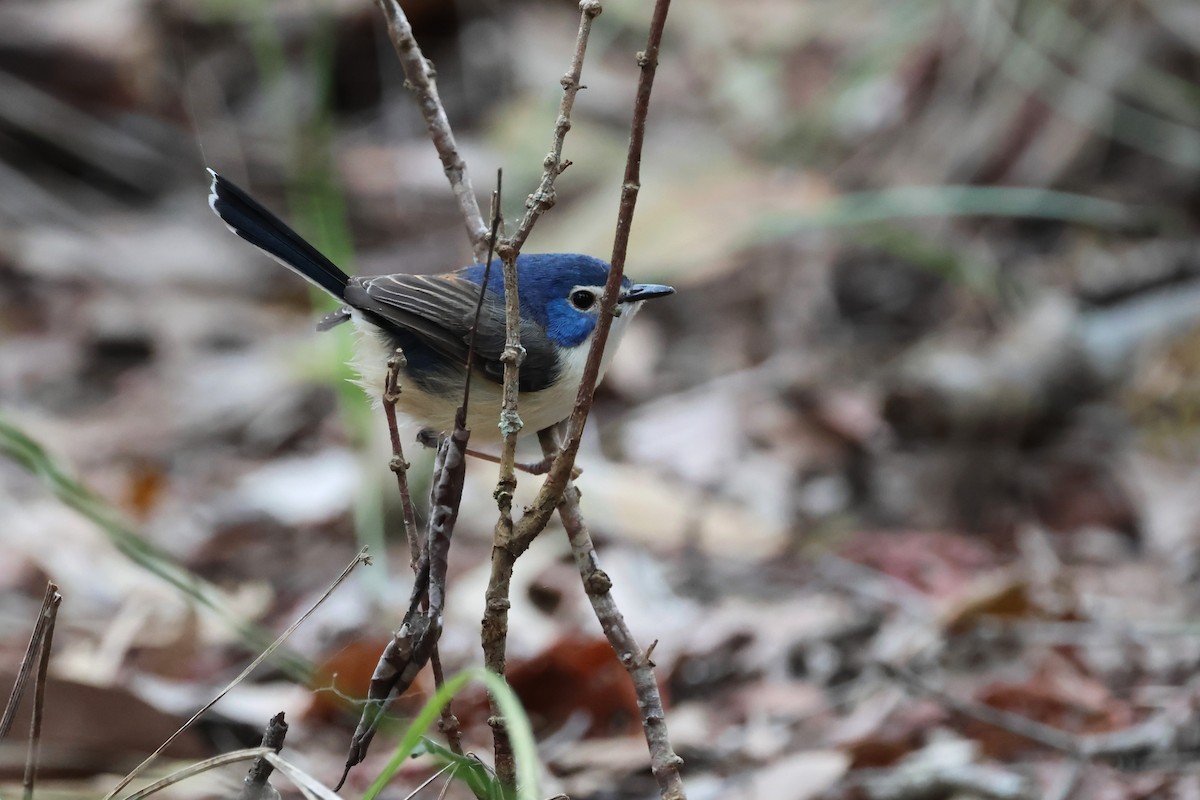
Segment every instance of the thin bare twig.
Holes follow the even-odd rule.
[[[14,685],[3,713],[0,717],[0,739],[4,738],[10,730],[19,704],[27,684],[47,626],[51,607],[58,595],[58,587],[52,582],[48,582],[42,604],[39,610],[27,648],[20,664]]]
[[[656,643],[644,650],[640,647],[625,621],[611,594],[611,580],[601,568],[589,530],[579,509],[579,491],[569,482],[558,508],[585,591],[605,635],[619,659],[630,675],[641,712],[641,721],[651,758],[651,767],[663,800],[682,800],[686,797],[680,771],[683,761],[674,751],[670,743],[661,696],[653,669],[652,653]],[[548,430],[540,437],[546,455],[552,455],[557,448],[556,436]]]
[[[502,215],[500,202],[502,183],[502,170],[498,168],[496,178],[496,188],[492,193],[491,216],[491,225],[488,240],[488,246],[483,277],[471,327],[469,334],[463,394],[462,411],[464,415],[468,412],[477,333],[488,286],[490,281],[492,264],[502,220]]]
[[[568,427],[566,444],[556,453],[554,463],[533,507],[521,520],[518,538],[529,523],[529,530],[542,527],[555,505],[566,529],[589,600],[615,653],[630,673],[642,715],[643,729],[651,756],[651,765],[663,800],[682,800],[686,797],[679,769],[683,761],[673,750],[669,740],[662,703],[650,657],[654,645],[644,651],[637,644],[611,596],[609,577],[600,569],[592,541],[578,505],[579,495],[569,480],[591,404],[621,284],[633,215],[640,186],[640,164],[653,80],[670,0],[656,0],[645,50],[637,55],[640,71],[610,270],[600,308],[610,310],[599,318]],[[539,435],[547,458],[558,448],[552,430]]]
[[[382,403],[388,427],[392,454],[389,468],[396,476],[398,488],[401,499],[403,520],[410,552],[410,566],[415,572],[421,551],[420,537],[415,517],[415,512],[407,480],[407,470],[410,465],[405,459],[400,438],[395,408],[402,390],[399,381],[399,372],[406,364],[406,359],[401,349],[397,348],[386,362],[387,368]]]
[[[364,563],[370,564],[371,560],[364,547],[314,603],[273,642],[211,700],[199,709],[153,752],[127,775],[105,796],[104,800],[111,800],[135,778],[143,772],[172,742],[221,699],[246,678],[258,666],[275,652],[283,643],[339,587],[355,568]]]
[[[429,136],[436,149],[463,217],[476,262],[482,262],[488,250],[488,229],[484,222],[465,163],[458,151],[455,139],[436,87],[435,73],[430,62],[423,55],[414,37],[410,23],[397,0],[376,0],[388,23],[388,32],[406,76],[406,85],[412,88],[425,121]]]
[[[40,741],[49,658],[51,651],[58,608],[62,600],[62,595],[57,592],[57,588],[50,584],[54,589],[50,602],[43,613],[46,619],[43,635],[40,642],[38,663],[35,675],[33,706],[28,748],[23,779],[23,792],[25,800],[32,800],[39,759]]]
[[[883,672],[911,689],[927,695],[950,711],[1022,737],[1035,744],[1064,753],[1078,761],[1105,761],[1127,770],[1158,768],[1176,768],[1180,762],[1194,761],[1196,753],[1196,730],[1198,722],[1194,707],[1189,701],[1176,711],[1168,709],[1130,727],[1102,734],[1076,734],[1058,729],[1028,718],[979,703],[959,699],[930,683],[907,667],[894,664],[880,663]]]
[[[569,68],[560,81],[563,88],[563,93],[553,133],[551,149],[543,161],[544,172],[538,186],[525,202],[526,211],[513,234],[506,243],[514,250],[513,258],[521,250],[538,218],[556,203],[554,181],[572,162],[561,159],[565,137],[571,126],[570,116],[576,95],[582,87],[580,79],[593,20],[603,12],[600,0],[581,0],[579,7],[581,14],[574,54]]]

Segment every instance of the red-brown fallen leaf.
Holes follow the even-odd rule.
[[[842,556],[904,582],[937,599],[961,593],[978,574],[996,568],[1000,563],[996,553],[988,544],[978,538],[943,532],[901,531],[859,533],[840,550]]]
[[[322,661],[310,684],[314,691],[311,702],[305,713],[305,721],[329,723],[341,720],[353,723],[359,713],[353,706],[352,700],[365,697],[369,681],[381,654],[390,637],[359,639],[346,643]],[[432,680],[428,669],[423,669],[411,686],[389,708],[389,712],[400,715],[415,714],[432,693]]]
[[[46,686],[39,761],[39,778],[62,778],[125,772],[143,760],[177,730],[184,720],[155,708],[123,688],[93,686],[50,676]],[[0,780],[18,780],[23,773],[33,692],[31,688],[25,692],[15,718],[14,726],[0,749]],[[212,755],[211,750],[193,730],[186,730],[163,752],[167,758],[196,759]],[[11,687],[15,680],[15,674],[0,674],[0,686]]]
[[[1125,701],[1114,696],[1102,683],[1081,671],[1069,660],[1051,654],[1023,684],[993,683],[976,692],[976,700],[991,707],[1028,718],[1060,730],[1081,735],[1105,733],[1128,727],[1138,721],[1134,709]],[[968,720],[963,724],[966,735],[978,740],[989,755],[999,759],[1013,759],[1035,747],[1029,740],[1010,732],[973,720]]]
[[[627,672],[606,640],[572,636],[560,639],[534,658],[511,665],[507,671],[508,681],[522,702],[536,731],[545,732],[561,728],[574,714],[586,714],[586,736],[606,736],[637,733],[640,729],[640,716],[634,691]]]
[[[1042,612],[1031,596],[1029,583],[1024,577],[1011,571],[1001,571],[982,575],[965,588],[963,594],[943,609],[941,615],[943,628],[949,636],[962,633],[972,628],[981,618],[1026,619],[1033,617],[1045,618],[1050,616]]]
[[[945,721],[947,713],[933,702],[921,702],[916,704],[901,706],[885,718],[876,729],[858,738],[844,742],[841,747],[851,758],[850,769],[891,767],[906,756],[922,747],[930,730]]]
[[[851,760],[851,769],[889,767],[924,745],[928,732],[947,719],[947,712],[934,702],[926,700],[912,701],[908,694],[898,686],[880,687],[849,713],[836,720],[826,733],[825,740],[847,753]]]

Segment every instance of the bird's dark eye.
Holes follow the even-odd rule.
[[[593,292],[585,290],[577,290],[572,293],[569,299],[571,304],[576,308],[580,310],[587,310],[592,307],[595,302],[596,298]]]

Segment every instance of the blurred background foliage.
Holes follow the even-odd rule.
[[[977,615],[1131,624],[1192,619],[1200,538],[1196,466],[1200,428],[1200,7],[1192,0],[851,0],[676,0],[655,88],[628,270],[638,279],[676,284],[678,297],[641,315],[600,393],[583,465],[585,505],[640,639],[663,641],[655,657],[681,710],[682,747],[704,779],[751,781],[799,749],[819,747],[846,757],[824,763],[836,796],[847,769],[890,765],[925,744],[915,733],[879,764],[835,736],[840,713],[822,691],[862,675],[868,655],[918,653],[952,663]],[[14,664],[46,576],[63,585],[68,626],[55,661],[60,677],[135,692],[169,714],[183,711],[247,655],[234,618],[280,628],[365,541],[386,558],[299,635],[294,653],[343,676],[368,670],[408,587],[381,418],[347,377],[348,335],[312,333],[321,298],[227,233],[205,206],[207,165],[248,187],[351,273],[440,272],[470,261],[464,229],[375,7],[367,1],[9,0],[0,12],[0,453],[0,665]],[[506,219],[514,221],[541,171],[578,18],[571,2],[405,1],[485,206],[496,168],[504,168]],[[514,681],[542,734],[601,737],[626,731],[631,700],[617,689],[554,533],[522,562],[511,649],[529,682]],[[555,207],[539,224],[527,249],[609,255],[646,3],[608,0],[591,41]],[[456,546],[445,656],[452,667],[472,664],[494,513],[489,466],[474,466]],[[291,662],[222,707],[227,731],[257,728],[281,704],[337,728],[337,704],[283,679],[305,671]],[[578,796],[635,796],[647,786],[635,752],[622,762],[567,747],[548,763]],[[1183,659],[1143,650],[1136,680],[1081,643],[1072,669],[1126,698],[1140,682],[1169,682]],[[971,639],[975,688],[1012,663],[1045,677],[1047,644],[1017,638],[1002,655]],[[884,625],[913,589],[963,626],[934,614],[922,632],[902,635]],[[302,741],[317,763],[336,762],[342,743],[317,725]],[[747,711],[785,685],[784,724]],[[587,682],[588,724],[567,726]],[[855,588],[882,579],[883,611]],[[981,759],[1008,757],[983,739]],[[1123,724],[1106,699],[1104,725]]]

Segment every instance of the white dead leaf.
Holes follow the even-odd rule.
[[[293,526],[324,521],[343,513],[351,506],[362,480],[360,459],[350,450],[329,449],[312,456],[290,458],[273,461],[244,476],[235,491],[235,501],[242,508],[268,514],[285,525]]]
[[[836,750],[813,750],[799,753],[786,757],[754,772],[745,779],[733,778],[727,786],[728,796],[744,797],[748,800],[812,800],[821,796],[838,782],[846,773],[850,764],[849,755]],[[749,790],[742,789],[748,784]]]

